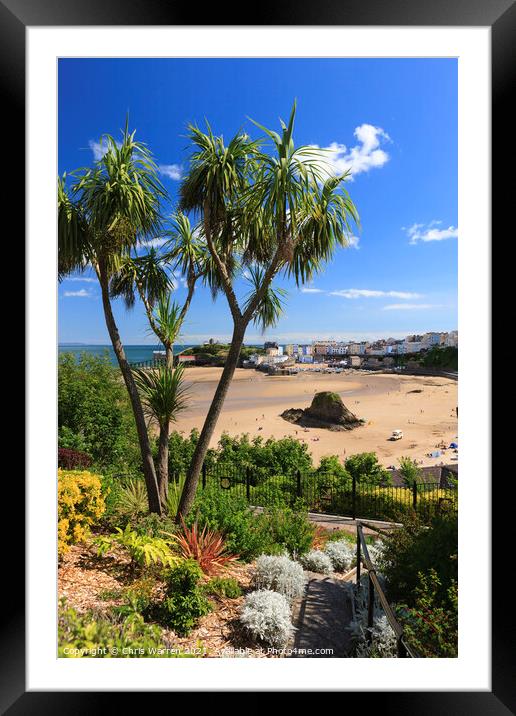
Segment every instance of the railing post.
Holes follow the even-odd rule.
[[[412,494],[413,507],[414,511],[416,511],[417,505],[417,482],[414,480],[412,487],[413,495]]]
[[[248,465],[246,468],[246,497],[248,502],[250,502],[250,468]]]
[[[404,645],[402,641],[402,637],[400,635],[397,639],[397,654],[398,658],[405,658],[407,657],[407,653]]]
[[[296,476],[297,482],[297,496],[298,498],[302,498],[302,489],[301,476],[301,472],[298,468]]]
[[[356,583],[358,588],[360,588],[361,566],[361,544],[359,531],[359,527],[357,524],[357,535],[356,558]]]
[[[368,640],[371,641],[372,637],[372,631],[374,615],[374,585],[370,573],[368,573],[368,630]]]
[[[206,487],[206,465],[203,461],[202,468],[202,485],[203,491]]]
[[[356,517],[356,475],[353,475],[352,480],[352,517],[355,521]]]

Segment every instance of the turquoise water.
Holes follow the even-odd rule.
[[[117,360],[111,345],[98,345],[60,344],[58,347],[59,354],[64,353],[72,353],[77,357],[84,353],[97,356],[102,356],[107,352],[113,364],[117,366]],[[157,344],[155,345],[125,345],[124,348],[127,359],[130,363],[152,360],[154,350],[163,350],[163,346]],[[181,345],[179,344],[174,347],[174,354],[179,352],[192,345]]]

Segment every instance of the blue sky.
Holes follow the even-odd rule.
[[[350,248],[339,249],[322,274],[302,291],[283,278],[276,282],[288,290],[286,311],[278,326],[266,334],[283,342],[321,338],[347,338],[402,337],[408,333],[457,329],[457,61],[452,59],[67,59],[59,61],[59,173],[90,165],[101,151],[98,140],[104,132],[117,136],[129,111],[130,125],[153,151],[171,200],[168,210],[173,211],[180,179],[188,166],[187,122],[202,124],[207,117],[215,133],[230,137],[243,127],[254,138],[261,134],[246,118],[251,117],[267,127],[279,129],[278,117],[287,119],[295,97],[298,105],[294,142],[331,149],[327,157],[336,173],[350,167],[353,178],[346,186],[359,211],[361,223]],[[97,282],[88,273],[63,280],[58,289],[59,342],[108,343]],[[213,304],[209,291],[199,287],[183,328],[183,342],[198,342],[210,337],[225,339],[231,335],[231,318],[224,295]],[[115,302],[115,314],[123,340],[129,344],[154,343],[140,304],[128,313],[120,302]],[[264,340],[252,325],[245,336],[248,343]],[[241,296],[247,291],[245,280],[236,285]],[[179,284],[176,297],[180,301],[186,290]]]

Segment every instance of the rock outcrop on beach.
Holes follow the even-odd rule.
[[[299,409],[293,408],[284,411],[281,415],[285,420],[303,427],[325,428],[331,430],[350,430],[364,424],[363,421],[358,418],[345,406],[340,396],[333,392],[325,391],[316,393],[309,408],[305,409]]]

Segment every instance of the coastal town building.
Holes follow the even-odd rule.
[[[455,330],[447,333],[445,338],[444,345],[448,347],[453,347],[457,348],[458,346],[458,331]]]
[[[282,346],[272,342],[265,343],[266,354],[271,356],[284,354],[300,363],[313,363],[332,362],[348,359],[352,356],[364,358],[389,356],[394,362],[394,356],[398,355],[415,354],[437,347],[458,347],[458,330],[447,332],[430,331],[424,334],[413,334],[400,339],[391,337],[385,339],[381,338],[371,342],[363,341],[314,340],[311,344],[301,344],[293,343]],[[359,361],[354,361],[354,366],[358,365]],[[369,365],[373,365],[375,361],[369,361]],[[348,365],[352,364],[347,360]]]
[[[348,354],[353,355],[364,355],[369,344],[366,341],[358,343],[359,342],[353,342],[348,344]]]

